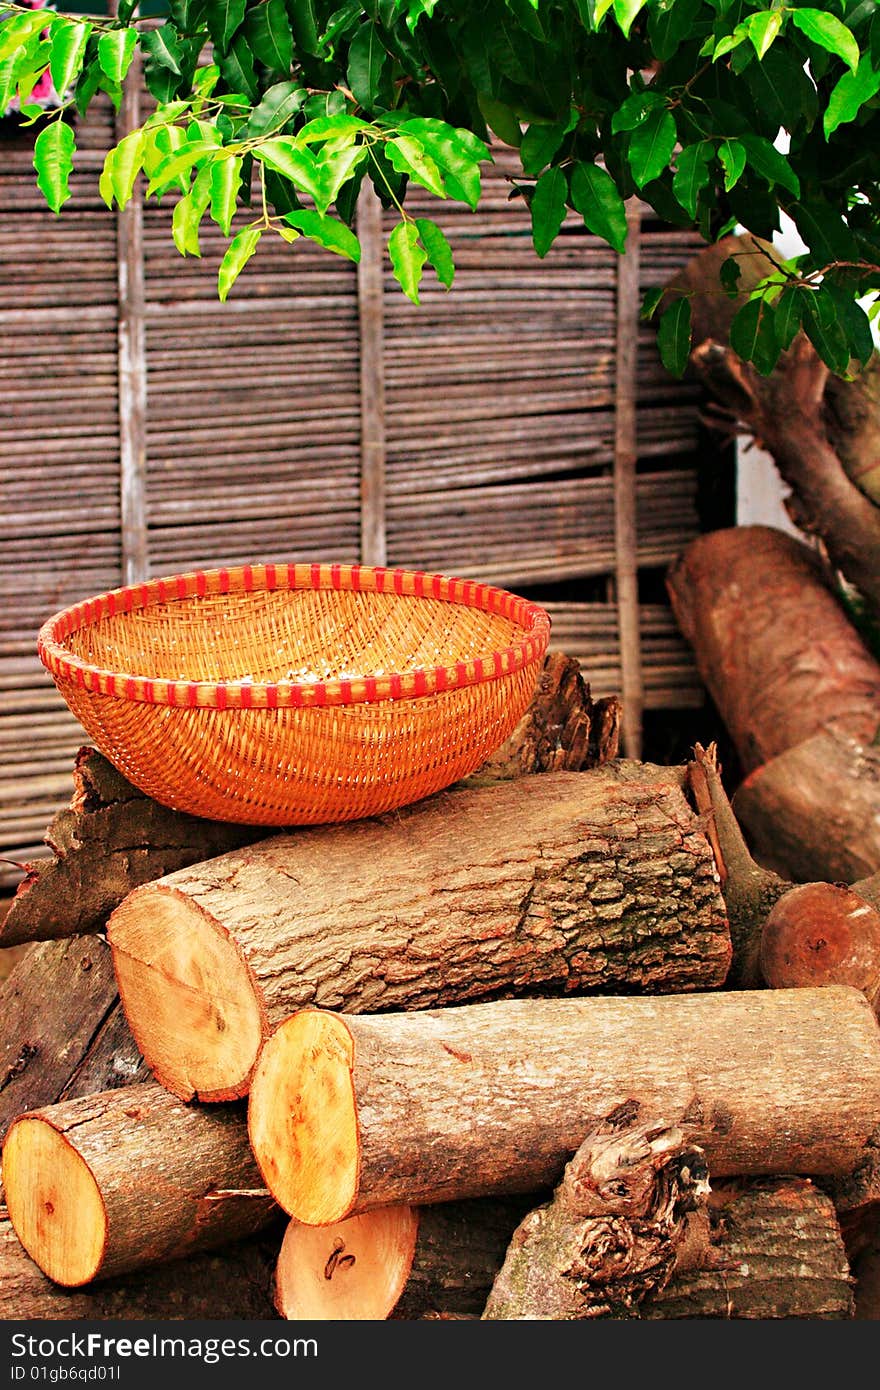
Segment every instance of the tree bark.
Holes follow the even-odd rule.
[[[3,1172],[9,1216],[21,1243],[41,1270],[56,1283],[73,1287],[218,1246],[263,1229],[278,1212],[265,1188],[249,1147],[245,1117],[240,1107],[186,1107],[158,1086],[147,1083],[62,1102],[19,1116],[10,1127],[3,1150]]]
[[[712,1242],[706,1263],[675,1271],[667,1284],[641,1305],[640,1316],[648,1320],[690,1318],[743,1319],[845,1319],[854,1316],[853,1282],[832,1200],[805,1178],[773,1177],[744,1182],[736,1180],[714,1184],[709,1203]]]
[[[48,1279],[26,1253],[8,1220],[0,1220],[0,1319],[35,1321],[58,1320],[161,1320],[278,1319],[272,1299],[273,1274],[281,1233],[229,1244],[210,1254],[198,1255],[124,1277],[104,1281],[85,1290],[63,1288]]]
[[[326,1224],[380,1205],[428,1203],[547,1189],[558,1182],[564,1164],[603,1115],[629,1101],[686,1128],[690,1140],[704,1148],[712,1174],[848,1174],[865,1160],[866,1148],[880,1121],[880,1028],[863,995],[846,986],[815,989],[709,993],[655,997],[506,1000],[427,1012],[348,1016],[306,1008],[279,1026],[262,1051],[250,1094],[248,1120],[252,1148],[269,1188],[287,1213],[310,1224]]]
[[[850,884],[880,871],[880,818],[876,815],[880,785],[880,746],[867,744],[856,737],[825,731],[775,757],[744,779],[733,796],[733,807],[754,852],[761,861],[791,879],[801,881],[823,879]]]
[[[574,1320],[638,1316],[639,1306],[653,1291],[664,1288],[687,1242],[690,1215],[704,1205],[709,1189],[704,1156],[677,1127],[639,1116],[638,1107],[623,1106],[590,1132],[568,1164],[551,1200],[530,1212],[515,1232],[482,1314],[483,1320]]]
[[[109,946],[95,935],[30,944],[0,989],[0,1141],[16,1114],[57,1101],[63,1095],[73,1096],[130,1084],[149,1075],[120,1010]]]
[[[600,991],[687,991],[721,986],[730,962],[729,933],[711,848],[683,792],[684,771],[621,761],[583,773],[557,772],[443,793],[387,817],[281,835],[137,889],[113,913],[108,930],[122,1000],[135,1037],[158,1081],[182,1098],[229,1099],[246,1093],[259,1048],[273,1027],[294,1010],[311,1004],[355,1013],[432,1007],[497,996]]]
[[[690,544],[668,573],[667,586],[678,625],[693,649],[696,663],[747,773],[781,753],[824,731],[871,741],[880,723],[880,666],[870,654],[827,583],[814,552],[786,533],[762,526],[743,526],[704,534]]]
[[[80,749],[73,769],[74,793],[69,806],[55,815],[44,837],[54,852],[52,858],[31,865],[10,903],[0,927],[0,948],[31,941],[67,937],[102,930],[112,910],[135,886],[259,838],[261,827],[234,825],[191,816],[168,809],[132,786],[99,752],[87,746]]]

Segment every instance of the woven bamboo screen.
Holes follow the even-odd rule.
[[[38,856],[49,816],[69,799],[72,756],[85,737],[37,662],[34,639],[40,623],[61,606],[120,583],[191,568],[252,560],[330,559],[418,567],[491,580],[545,601],[554,621],[553,644],[579,658],[594,695],[625,694],[628,753],[639,756],[641,709],[678,709],[703,702],[702,689],[666,604],[639,602],[639,577],[668,563],[699,527],[696,505],[698,418],[693,389],[669,378],[658,359],[651,329],[637,324],[640,287],[662,283],[695,252],[696,238],[634,219],[631,254],[621,260],[571,222],[544,262],[535,259],[524,206],[508,199],[512,160],[501,149],[479,212],[433,206],[456,251],[457,281],[451,293],[427,280],[419,308],[404,300],[382,260],[382,216],[373,200],[361,204],[362,265],[303,246],[260,249],[224,306],[215,297],[222,238],[205,224],[202,261],[179,258],[169,239],[167,209],[131,207],[114,218],[97,198],[97,177],[114,114],[100,109],[80,124],[73,196],[59,219],[47,212],[34,186],[31,139],[9,130],[0,135],[0,505],[3,515],[0,580],[0,884],[18,881],[18,863]]]

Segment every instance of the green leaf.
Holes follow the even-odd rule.
[[[237,206],[238,193],[241,183],[242,158],[237,156],[218,158],[210,164],[210,203],[211,219],[222,229],[224,235],[228,236]]]
[[[449,243],[441,228],[431,220],[417,217],[416,222],[421,243],[426,250],[428,261],[434,269],[438,279],[448,290],[453,284],[455,271],[452,251]]]
[[[119,84],[123,82],[131,64],[137,43],[137,32],[132,28],[111,30],[101,35],[98,41],[98,57],[101,69],[111,81]]]
[[[791,215],[802,238],[818,265],[822,266],[837,260],[858,260],[858,248],[854,236],[838,212],[828,204],[814,200],[809,202],[800,202],[791,207]]]
[[[58,22],[65,23],[66,21],[51,11],[41,10],[35,13],[27,14],[15,14],[4,20],[0,29],[0,63],[26,47],[30,40],[40,34],[43,29]]]
[[[403,221],[395,226],[389,238],[388,246],[394,276],[405,293],[415,304],[419,304],[419,287],[427,254],[420,242],[418,228],[413,222]]]
[[[832,14],[825,10],[810,8],[794,8],[789,11],[791,22],[810,40],[843,60],[855,74],[859,64],[859,45],[850,29]]]
[[[639,316],[640,320],[645,321],[649,321],[653,316],[656,310],[663,298],[666,291],[663,287],[654,287],[647,290],[644,295],[640,309]]]
[[[613,12],[618,24],[624,35],[628,37],[634,20],[645,5],[646,0],[613,0]]]
[[[865,53],[860,60],[857,71],[844,73],[830,94],[823,120],[823,126],[826,139],[841,125],[854,120],[864,104],[872,98],[880,88],[880,71],[875,71],[869,55]]]
[[[69,177],[73,167],[73,155],[76,149],[74,132],[68,123],[57,118],[37,135],[34,147],[33,162],[37,175],[38,186],[51,210],[57,214],[70,196],[69,187]]]
[[[225,303],[230,290],[246,264],[256,251],[262,234],[262,228],[250,226],[237,235],[228,247],[219,267],[218,280],[219,299]]]
[[[195,33],[204,21],[206,10],[206,0],[169,0],[169,10],[175,26],[180,33],[191,34]]]
[[[301,52],[315,56],[321,54],[321,46],[319,38],[319,26],[316,14],[314,0],[287,0],[287,5],[297,49]],[[360,5],[357,12],[360,13]]]
[[[582,217],[589,231],[602,238],[616,251],[622,253],[625,248],[627,233],[626,209],[622,198],[614,181],[607,171],[596,165],[580,163],[574,166],[571,176],[571,197],[573,206]]]
[[[836,285],[826,277],[820,289],[821,295],[830,297],[835,304],[839,323],[847,342],[849,354],[865,366],[873,356],[875,348],[870,321],[862,306],[853,299],[852,295],[846,288]]]
[[[759,59],[763,59],[765,55],[782,28],[784,14],[781,9],[763,10],[750,16],[745,22],[745,27]]]
[[[246,97],[248,102],[256,104],[259,98],[260,88],[256,75],[253,55],[244,34],[238,32],[232,39],[228,51],[220,56],[219,64],[223,80],[232,93],[239,93]],[[218,98],[229,102],[229,96]],[[242,105],[240,100],[236,105]]]
[[[779,345],[776,331],[774,306],[765,297],[757,296],[748,300],[739,310],[732,321],[729,335],[731,348],[745,361],[752,362],[759,373],[766,376],[773,370],[779,355]]]
[[[300,147],[293,136],[282,136],[269,139],[254,149],[254,157],[288,179],[298,188],[303,190],[318,202],[322,200],[324,192],[315,157],[309,149]]]
[[[131,197],[135,181],[142,166],[146,141],[145,132],[141,129],[132,132],[126,136],[113,148],[106,155],[99,185],[100,194],[109,208],[114,198],[120,208],[124,208]]]
[[[725,293],[731,298],[737,298],[739,291],[739,284],[742,274],[742,268],[737,257],[732,256],[725,259],[720,268],[719,277]]]
[[[188,189],[188,176],[194,165],[215,156],[217,148],[215,144],[200,140],[192,142],[185,142],[159,164],[146,189],[146,196],[150,197],[166,189],[175,183]]]
[[[518,119],[510,106],[481,92],[477,98],[480,111],[487,125],[501,141],[515,148],[519,148],[522,140],[522,130]]]
[[[440,171],[436,163],[426,152],[421,142],[408,135],[399,135],[386,142],[385,152],[393,167],[400,173],[405,173],[437,196],[443,198],[447,196]]]
[[[368,122],[347,113],[341,113],[336,115],[317,117],[307,122],[296,134],[297,143],[304,145],[326,140],[347,137],[353,140],[363,131],[371,128]]]
[[[785,188],[796,197],[800,197],[800,181],[785,156],[768,140],[758,135],[744,134],[737,138],[745,151],[748,165],[771,185],[779,185]]]
[[[715,153],[710,141],[702,141],[696,144],[685,147],[677,157],[677,166],[673,181],[673,191],[677,200],[693,220],[696,218],[700,191],[710,183],[710,165]]]
[[[250,115],[244,132],[248,138],[273,133],[282,129],[302,108],[307,96],[307,90],[300,84],[294,81],[285,81],[275,84],[268,89]]]
[[[247,19],[247,37],[254,54],[270,71],[284,74],[289,73],[293,59],[293,38],[285,0],[264,0],[249,12]]]
[[[473,210],[478,205],[481,191],[480,162],[492,160],[488,146],[469,131],[448,125],[444,122],[430,118],[413,118],[401,123],[399,129],[415,136],[428,154],[442,171],[449,196],[467,203]]]
[[[241,25],[245,16],[247,0],[208,0],[206,11],[207,27],[213,41],[222,54],[228,50],[232,39]]]
[[[672,375],[679,377],[683,375],[688,363],[691,341],[691,306],[688,297],[679,297],[670,304],[660,317],[657,333],[658,347],[663,364]]]
[[[528,176],[536,176],[545,168],[559,148],[567,132],[565,123],[560,122],[553,124],[531,124],[523,135],[520,147],[520,155],[523,171]]]
[[[736,139],[729,139],[721,142],[718,151],[718,158],[725,172],[724,185],[725,191],[730,191],[738,181],[744,171],[746,163],[746,150],[740,141]]]
[[[54,24],[51,33],[51,54],[49,62],[49,69],[56,92],[63,97],[79,75],[88,40],[93,28],[93,24],[74,21],[64,21]]]
[[[546,171],[538,178],[530,203],[533,245],[537,254],[541,259],[546,255],[553,243],[565,219],[568,185],[564,172],[557,167]]]
[[[691,35],[693,23],[701,7],[701,0],[658,0],[649,11],[648,30],[653,53],[659,61],[665,62],[672,58],[682,41]]]
[[[651,90],[635,92],[627,97],[614,112],[612,119],[612,134],[636,129],[652,111],[664,109],[665,103],[660,94]]]
[[[376,25],[368,20],[362,24],[349,48],[347,74],[350,90],[361,107],[370,110],[376,102],[381,81],[388,58],[388,54],[381,40],[380,31]]]
[[[199,172],[189,192],[178,200],[174,207],[172,215],[172,235],[175,245],[182,256],[202,257],[199,239],[199,225],[210,203],[210,185],[212,168],[209,166]]]
[[[316,162],[316,183],[319,193],[314,194],[316,207],[321,214],[325,214],[330,204],[335,201],[343,186],[351,178],[355,171],[368,157],[368,148],[364,145],[349,145],[331,153],[322,152]]]
[[[822,360],[833,371],[838,373],[847,371],[851,356],[849,344],[840,322],[837,305],[833,297],[823,292],[821,288],[814,292],[805,292],[802,304],[802,327]]]
[[[640,189],[653,179],[659,176],[668,165],[675,147],[677,136],[675,120],[667,110],[657,110],[651,112],[643,123],[635,129],[630,137],[627,157],[636,187]]]
[[[328,250],[345,257],[354,262],[358,262],[360,258],[360,245],[356,236],[344,223],[330,216],[323,216],[319,213],[310,209],[299,209],[286,214],[285,220],[307,237]]]
[[[167,23],[158,28],[140,33],[139,40],[141,49],[152,57],[156,64],[176,75],[181,75],[182,55],[179,40],[173,25]]]
[[[776,334],[780,350],[784,352],[789,348],[801,326],[803,314],[803,297],[806,292],[796,286],[789,286],[784,289],[775,306],[775,320]]]

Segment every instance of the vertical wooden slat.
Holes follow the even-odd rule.
[[[620,642],[622,715],[621,739],[624,755],[637,759],[641,757],[644,692],[639,621],[638,550],[636,524],[636,428],[637,360],[639,309],[640,212],[638,203],[633,198],[627,208],[628,233],[625,253],[618,259],[616,309],[616,359],[614,469],[615,536],[615,583]]]
[[[149,565],[147,536],[146,487],[146,354],[142,194],[137,184],[130,201],[117,215],[118,275],[118,350],[122,577],[125,584],[137,583],[147,577]],[[128,73],[116,122],[117,141],[139,126],[141,75],[137,54]]]
[[[383,236],[381,203],[366,181],[360,192],[357,209],[357,227],[361,248],[361,257],[358,268],[361,416],[361,561],[366,564],[385,566],[387,554],[386,525],[386,447],[384,357],[383,270]]]

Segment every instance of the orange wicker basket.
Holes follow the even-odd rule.
[[[476,582],[420,572],[335,564],[251,565],[164,577],[99,595],[56,614],[40,628],[37,651],[66,701],[98,748],[140,789],[170,807],[213,819],[280,826],[341,821],[377,814],[430,795],[478,768],[507,737],[530,702],[549,636],[550,622],[544,609],[504,590]]]

